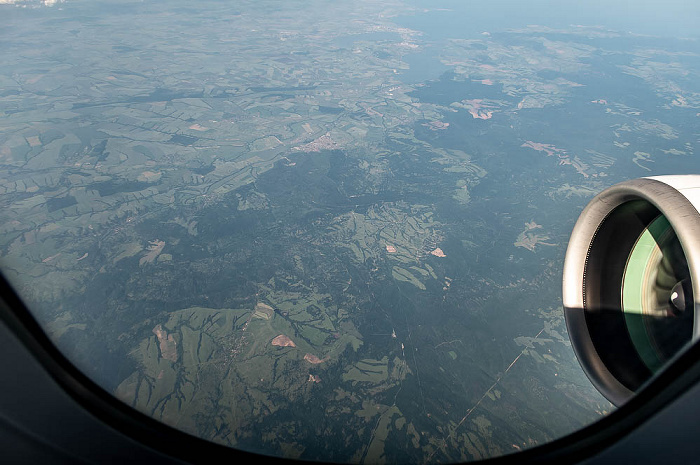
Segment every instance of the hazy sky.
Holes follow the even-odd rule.
[[[465,28],[481,31],[514,28],[530,24],[537,24],[549,26],[567,26],[572,24],[591,25],[600,25],[619,30],[643,34],[658,35],[674,37],[700,37],[700,2],[696,0],[513,0],[411,0],[412,4],[425,8],[448,8],[454,10],[452,14],[439,15],[442,21],[448,21],[461,24]]]

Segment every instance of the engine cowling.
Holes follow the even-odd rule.
[[[585,208],[574,227],[565,258],[563,278],[563,302],[567,326],[573,348],[583,369],[596,388],[612,403],[621,405],[686,346],[698,339],[700,331],[698,306],[700,299],[700,174],[643,178],[624,182],[613,186],[597,195]]]

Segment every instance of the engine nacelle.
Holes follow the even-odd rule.
[[[597,195],[585,208],[574,227],[565,258],[563,278],[563,302],[568,331],[574,350],[583,369],[593,384],[608,400],[617,405],[622,404],[684,347],[699,338],[700,271],[700,174],[643,178],[617,184]]]

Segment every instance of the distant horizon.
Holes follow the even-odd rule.
[[[691,4],[687,2],[666,2],[662,5],[652,0],[637,2],[621,0],[608,2],[601,0],[584,3],[572,1],[537,0],[526,2],[519,2],[511,0],[497,0],[487,3],[479,2],[475,8],[467,2],[452,0],[444,0],[437,3],[424,0],[407,0],[408,4],[428,10],[432,16],[440,16],[441,22],[446,21],[447,25],[439,30],[442,35],[458,29],[457,24],[467,34],[495,30],[500,32],[530,25],[536,25],[552,27],[572,27],[576,26],[603,27],[617,31],[668,38],[695,39],[700,38],[700,32],[697,27],[700,16],[700,3]],[[478,20],[478,24],[471,24],[464,14],[475,10],[479,13],[473,18]],[[456,11],[461,14],[440,14],[439,9]]]

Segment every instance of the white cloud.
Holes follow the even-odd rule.
[[[25,7],[29,6],[33,7],[42,6],[52,6],[58,3],[62,3],[63,0],[0,0],[0,5],[15,5]]]

